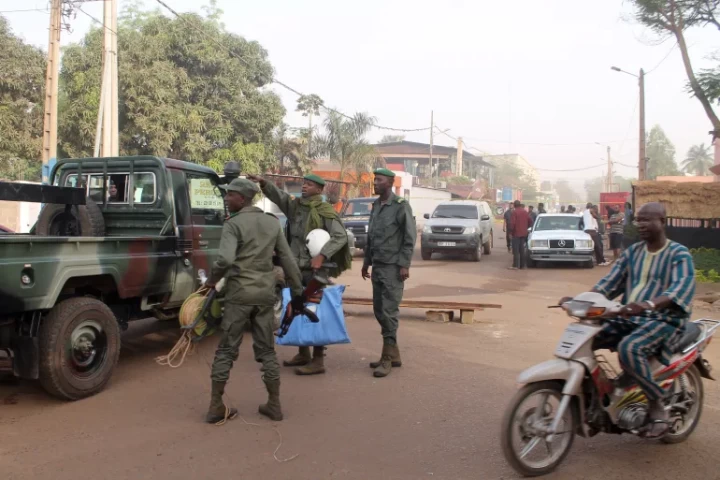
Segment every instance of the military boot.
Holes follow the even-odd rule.
[[[324,353],[325,347],[313,347],[313,357],[311,362],[307,365],[297,368],[295,371],[297,375],[308,375],[321,374],[325,373],[324,360]]]
[[[260,405],[258,409],[259,413],[275,421],[282,421],[283,419],[279,397],[280,383],[280,379],[273,381],[265,381],[266,387],[268,394],[268,400],[266,404]]]
[[[206,416],[206,422],[212,424],[217,424],[222,422],[227,419],[234,419],[238,413],[237,409],[233,408],[227,408],[223,402],[223,398],[225,386],[225,382],[212,381],[211,400],[207,415]]]
[[[392,345],[384,344],[381,358],[380,363],[373,373],[374,377],[386,377],[391,373],[392,367],[393,358],[399,358],[399,351],[396,345]]]
[[[300,347],[298,354],[288,361],[283,361],[283,365],[287,367],[295,367],[307,365],[311,360],[311,356],[309,347]]]
[[[393,368],[397,368],[402,366],[402,363],[399,351],[399,348],[396,344],[392,347],[394,348],[391,355],[391,364]],[[382,356],[381,359],[375,362],[371,362],[369,365],[370,368],[376,369],[381,365],[382,361]],[[383,351],[385,351],[385,347],[384,345]]]

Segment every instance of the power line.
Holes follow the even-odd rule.
[[[665,61],[678,45],[678,42],[676,42],[667,53],[660,61],[660,62],[647,72],[644,73],[644,75],[648,75],[654,71],[664,63]]]
[[[560,170],[551,169],[539,168],[535,167],[535,170],[541,171],[552,172],[572,172],[588,170],[599,167],[607,166],[604,163],[602,164],[595,165],[593,166],[585,167],[574,169],[558,169]]]
[[[0,14],[14,13],[18,13],[35,12],[50,13],[49,9],[45,9],[35,8],[33,9],[24,9],[8,10],[0,11]]]
[[[184,17],[162,0],[155,1],[176,17],[194,30],[207,38],[225,51],[230,55],[246,65],[248,67],[253,68],[245,59],[238,55],[224,44],[212,36],[209,35]],[[372,126],[378,129],[399,132],[417,132],[430,130],[430,127],[410,129],[387,127],[373,123]],[[300,97],[304,95],[303,93],[276,78],[272,78],[273,82]],[[349,119],[353,119],[353,117],[333,108],[324,105],[320,107],[326,111],[335,113]]]
[[[105,23],[94,16],[88,13],[84,10],[78,5],[75,4],[71,4],[72,6],[95,22],[104,28],[116,35],[118,35],[118,33],[111,28],[105,25]]]

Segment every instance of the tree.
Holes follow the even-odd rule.
[[[0,178],[10,180],[40,180],[41,156],[44,111],[43,106],[46,57],[40,49],[27,44],[13,33],[4,17],[0,17]]]
[[[499,160],[495,166],[494,174],[494,184],[503,187],[510,187],[517,188],[523,191],[523,198],[534,198],[537,193],[534,180],[528,175],[518,165],[511,161],[507,160]]]
[[[709,169],[713,164],[713,158],[710,153],[710,147],[703,144],[693,146],[689,149],[685,159],[682,163],[683,169],[684,172],[702,176],[709,175],[710,173]]]
[[[387,143],[400,142],[405,140],[405,135],[384,135],[381,139],[379,143]]]
[[[712,125],[716,136],[720,136],[720,120],[713,109],[709,95],[716,95],[720,90],[720,71],[706,71],[698,78],[693,70],[684,33],[689,28],[696,26],[712,25],[720,29],[720,24],[716,19],[716,13],[720,4],[719,0],[631,0],[635,7],[637,20],[662,36],[673,36],[677,42],[682,57],[683,63],[688,80],[688,88],[699,101]]]
[[[553,186],[554,190],[558,193],[560,203],[565,204],[571,204],[575,203],[579,201],[580,197],[567,180],[560,180],[555,182]]]
[[[142,12],[135,7],[125,10],[119,24],[119,117],[121,155],[146,154],[171,157],[206,164],[217,169],[227,160],[238,160],[245,172],[259,172],[271,167],[276,161],[272,147],[273,133],[285,113],[279,97],[265,88],[272,80],[273,70],[267,59],[267,52],[257,43],[227,32],[219,21],[221,12],[211,2],[205,18],[195,14],[183,14],[177,18],[166,17],[158,11]],[[60,119],[61,153],[66,156],[87,156],[92,155],[100,93],[102,29],[93,29],[78,43],[65,48],[60,79],[65,104]]]
[[[308,156],[308,133],[306,129],[292,129],[285,124],[281,124],[276,133],[275,151],[278,162],[280,174],[285,174],[301,176],[311,172],[313,163],[312,157]]]
[[[306,138],[306,153],[309,158],[311,154],[313,131],[313,126],[312,122],[313,116],[320,116],[320,108],[324,106],[324,102],[317,94],[311,94],[309,95],[302,95],[298,98],[296,110],[302,112],[302,115],[309,117],[309,126]]]
[[[600,201],[600,193],[605,191],[606,185],[605,185],[607,177],[605,176],[600,176],[595,178],[585,181],[585,188],[587,195],[587,201],[597,205]],[[616,190],[620,192],[630,192],[632,188],[632,179],[625,178],[620,176],[614,176],[613,181]]]
[[[328,156],[330,160],[338,164],[340,168],[340,179],[344,178],[346,173],[353,170],[357,173],[368,172],[372,167],[376,156],[374,148],[369,144],[365,138],[374,124],[375,118],[365,113],[356,113],[353,117],[348,118],[335,111],[330,111],[324,122],[325,133],[316,137],[319,153]]]
[[[655,125],[649,133],[646,150],[646,154],[648,158],[647,179],[652,180],[659,176],[672,176],[680,174],[675,158],[675,147],[667,137],[664,131],[659,125]]]

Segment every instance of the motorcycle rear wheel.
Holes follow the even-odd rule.
[[[559,427],[560,433],[555,435],[552,443],[547,442],[544,435],[533,433],[534,427],[541,425],[548,427],[553,421],[557,408],[562,397],[562,382],[545,381],[526,385],[517,392],[506,409],[502,422],[501,441],[504,456],[513,469],[520,474],[527,477],[532,477],[544,475],[554,471],[570,451],[573,444],[577,422],[572,405],[567,410]],[[536,449],[547,451],[549,457],[544,461],[533,462],[526,457]],[[522,408],[529,398],[540,396],[539,401],[535,400],[534,406]],[[516,448],[514,440],[518,437],[518,433],[522,444]],[[536,411],[543,411],[541,419],[536,418]],[[555,402],[555,407],[551,403],[552,398]],[[516,428],[518,422],[520,429]]]
[[[677,425],[671,425],[670,430],[661,439],[662,443],[675,444],[683,442],[691,435],[698,424],[702,413],[704,400],[704,394],[702,378],[696,366],[692,365],[686,372],[675,380],[672,387],[674,392],[678,393],[681,391],[680,386],[683,379],[688,390],[686,394],[694,396],[694,403],[689,409],[688,413],[681,418],[682,423]],[[671,409],[671,421],[673,418],[673,413]]]

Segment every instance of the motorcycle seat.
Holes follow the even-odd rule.
[[[684,331],[679,341],[675,344],[673,349],[673,353],[678,353],[691,345],[699,339],[703,332],[696,322],[687,322],[684,327]]]

